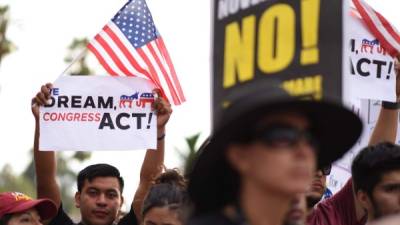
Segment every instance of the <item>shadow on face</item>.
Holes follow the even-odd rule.
[[[321,200],[326,189],[326,180],[327,176],[323,174],[321,170],[318,170],[315,174],[314,178],[307,192],[306,191],[307,206],[309,209],[313,207]]]
[[[307,207],[305,194],[299,194],[292,200],[289,211],[286,216],[285,220],[284,225],[306,225]]]
[[[375,187],[373,190],[371,202],[372,204],[371,209],[369,213],[373,215],[374,219],[375,219],[390,215],[399,214],[400,212],[400,170],[395,170],[384,174],[381,180]]]
[[[7,224],[8,225],[42,225],[41,219],[39,214],[38,214],[37,210],[33,208],[34,209],[30,209],[24,212],[18,213],[13,214]]]
[[[249,131],[254,135],[249,143],[242,143],[230,145],[227,150],[227,156],[228,160],[234,169],[240,174],[242,182],[246,182],[259,187],[262,189],[293,196],[297,193],[304,193],[308,188],[315,170],[316,159],[314,146],[311,142],[308,131],[309,126],[307,117],[294,113],[280,113],[282,114],[269,116],[260,122],[260,127],[255,131]]]

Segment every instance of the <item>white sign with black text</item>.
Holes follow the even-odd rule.
[[[154,101],[153,84],[142,78],[99,76],[63,76],[56,80],[51,91],[51,98],[45,106],[40,108],[40,150],[47,151],[89,151],[112,150],[156,149],[156,115],[151,110],[151,106]]]

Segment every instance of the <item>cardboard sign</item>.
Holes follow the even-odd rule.
[[[297,1],[285,0],[269,1],[259,0],[214,0],[213,66],[213,119],[214,125],[219,121],[223,107],[233,99],[229,99],[231,93],[237,91],[239,86],[266,79],[280,83],[291,95],[314,99],[333,98],[340,101],[342,96],[342,58],[343,53],[342,42],[342,18],[345,1],[301,0]]]
[[[396,93],[395,89],[396,81],[396,77],[394,65],[394,60],[381,45],[378,39],[372,35],[364,23],[354,10],[349,16],[348,25],[350,54],[350,70],[345,75],[344,81],[348,87],[348,92],[347,94],[356,99],[369,99],[382,100],[394,102],[396,101]]]
[[[141,78],[98,76],[65,76],[60,78],[54,83],[54,87],[51,91],[51,98],[45,106],[40,108],[40,150],[59,151],[87,151],[110,150],[156,149],[156,115],[151,110],[151,104],[155,101],[152,91],[154,87],[149,81]]]

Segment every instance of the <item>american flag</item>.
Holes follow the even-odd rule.
[[[362,0],[352,0],[357,10],[360,14],[363,20],[366,24],[368,28],[372,33],[379,41],[384,49],[393,57],[399,56],[400,50],[400,36],[398,32],[382,15],[377,12],[370,6]]]
[[[145,0],[129,0],[122,8],[101,31],[94,38],[88,45],[88,49],[93,53],[107,72],[113,76],[135,76],[150,79],[157,87],[161,89],[162,93],[168,100],[176,105],[182,104],[185,100],[184,95],[173,65],[163,40],[157,30],[148,7]]]

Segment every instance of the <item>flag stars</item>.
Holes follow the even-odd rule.
[[[158,36],[156,29],[155,29],[151,14],[144,0],[130,0],[130,3],[126,6],[124,10],[121,10],[113,20],[113,21],[119,28],[125,36],[132,44],[135,48],[140,47],[145,44],[154,39]]]

